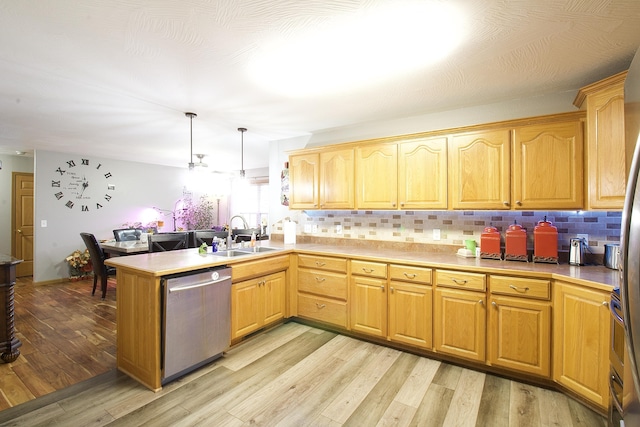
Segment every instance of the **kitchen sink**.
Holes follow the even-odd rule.
[[[217,256],[224,257],[246,256],[250,254],[250,252],[243,251],[234,249],[229,249],[231,250],[226,250],[214,252],[212,254]]]
[[[260,246],[256,246],[258,247],[248,248],[244,248],[238,249],[236,250],[242,252],[247,253],[257,253],[268,252],[278,250],[277,248],[266,247]]]

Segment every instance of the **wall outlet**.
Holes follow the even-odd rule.
[[[317,224],[313,224],[312,227],[312,233],[314,234],[318,233],[318,228]]]
[[[41,220],[41,228],[46,228],[47,226],[47,220]]]
[[[439,229],[433,229],[433,239],[434,241],[438,241],[441,240],[441,230]]]
[[[307,234],[311,233],[312,229],[311,224],[305,224],[304,227],[304,233],[308,233]]]
[[[577,238],[582,239],[587,245],[589,241],[589,235],[587,234],[577,234]]]
[[[335,229],[336,234],[342,234],[343,231],[342,226],[341,224],[336,224]]]

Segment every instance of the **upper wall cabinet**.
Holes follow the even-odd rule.
[[[356,147],[356,209],[397,209],[397,169],[398,157],[396,144],[382,143]]]
[[[514,209],[581,209],[583,205],[583,144],[582,131],[583,125],[581,120],[574,120],[566,122],[548,123],[519,127],[514,130],[512,181],[513,198],[515,202]]]
[[[354,148],[346,148],[344,149],[335,149],[324,151],[320,153],[319,207],[321,209],[352,209],[355,207],[354,188]]]
[[[290,193],[290,199],[289,204],[292,209],[317,209],[319,205],[318,191],[319,191],[319,153],[305,154],[291,155],[289,159]]]
[[[449,200],[453,209],[510,209],[510,130],[496,130],[458,134],[451,137],[449,152]]]
[[[354,197],[354,151],[351,147],[346,149],[336,149],[319,152],[292,154],[289,159],[290,193],[290,208],[295,209],[351,209],[355,208]]]
[[[587,111],[587,122],[586,153],[587,171],[586,178],[587,208],[592,209],[623,209],[630,158],[626,151],[624,127],[624,82],[626,75],[626,71],[585,87],[580,90],[574,102],[576,106]],[[633,147],[628,152],[633,152]]]
[[[400,209],[447,209],[447,136],[442,137],[426,138],[398,143],[398,200]]]

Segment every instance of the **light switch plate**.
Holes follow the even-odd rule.
[[[441,240],[441,230],[439,229],[433,229],[433,239],[434,241],[438,241]]]
[[[41,220],[41,228],[46,228],[47,226],[47,220]]]
[[[312,227],[311,229],[311,224],[305,224],[304,227],[304,233],[311,233]]]
[[[317,224],[313,224],[312,227],[312,233],[314,234],[318,232],[318,228]]]
[[[341,224],[336,224],[336,234],[342,234],[343,231],[342,226]]]

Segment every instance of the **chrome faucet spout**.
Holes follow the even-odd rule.
[[[229,221],[229,233],[231,233],[231,230],[232,220],[236,218],[240,218],[242,220],[244,229],[249,229],[248,224],[245,218],[241,215],[235,215],[231,217]]]

